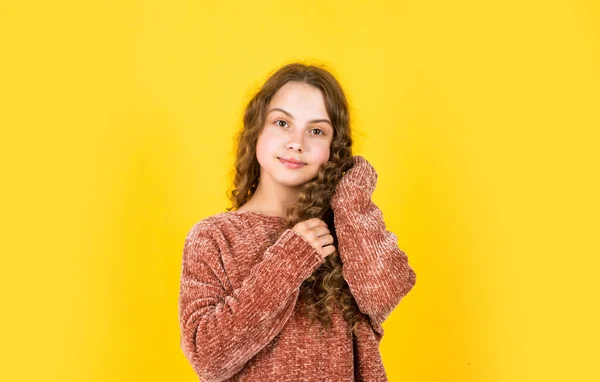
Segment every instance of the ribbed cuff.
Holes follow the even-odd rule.
[[[289,280],[298,280],[298,285],[307,278],[325,261],[312,245],[298,233],[291,228],[284,231],[277,241],[273,245],[265,256],[264,260],[276,257],[279,261],[273,262],[274,272],[285,275]]]
[[[358,189],[365,193],[370,197],[374,192],[378,178],[377,172],[374,168],[366,159],[361,156],[353,156],[354,164],[343,177],[338,184],[331,199],[331,203],[332,207],[336,207],[342,203],[351,199],[352,194]]]

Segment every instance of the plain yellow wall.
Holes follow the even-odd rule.
[[[240,126],[243,106],[273,69],[295,60],[326,64],[347,90],[355,124],[356,154],[364,155],[378,169],[379,182],[373,197],[417,273],[418,283],[387,320],[380,350],[391,381],[600,381],[598,341],[599,200],[600,8],[598,1],[310,1],[294,2],[266,1],[119,1],[5,2],[0,7],[1,59],[2,267],[2,363],[0,381],[197,381],[180,349],[177,310],[182,247],[185,235],[195,222],[228,207],[225,193],[233,160],[233,135]]]

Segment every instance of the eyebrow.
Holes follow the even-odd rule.
[[[268,114],[274,111],[280,111],[285,114],[292,119],[294,119],[294,118],[291,113],[290,113],[283,109],[279,108],[271,108],[273,109],[269,110],[267,114]],[[312,123],[325,122],[331,125],[331,127],[333,127],[332,122],[327,119],[314,119],[309,121],[309,123]]]

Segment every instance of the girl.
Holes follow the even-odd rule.
[[[316,66],[294,63],[282,67],[271,76],[247,105],[238,144],[231,208],[197,222],[187,234],[183,251],[179,304],[181,349],[202,382],[237,381],[388,381],[378,348],[384,332],[382,323],[415,284],[416,276],[404,252],[398,248],[396,235],[386,229],[382,213],[371,200],[378,175],[369,162],[361,156],[352,156],[352,143],[347,100],[339,83],[327,70]]]

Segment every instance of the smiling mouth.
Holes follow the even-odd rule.
[[[305,163],[299,163],[291,162],[281,158],[278,158],[286,167],[294,169],[299,168],[300,168],[306,165]]]

